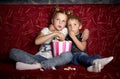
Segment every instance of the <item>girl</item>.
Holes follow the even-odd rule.
[[[68,31],[67,32],[67,28],[64,26],[66,26],[67,18],[67,14],[63,11],[59,10],[58,6],[56,9],[56,10],[53,15],[51,21],[51,25],[48,26],[50,27],[46,27],[42,29],[40,33],[35,40],[35,44],[37,45],[41,45],[41,46],[38,53],[34,55],[32,55],[22,50],[14,48],[10,51],[10,58],[18,62],[16,64],[16,69],[21,70],[25,70],[38,69],[40,68],[41,70],[46,69],[48,69],[53,68],[54,70],[54,66],[59,66],[64,65],[70,62],[72,58],[72,54],[68,52],[64,53],[63,53],[59,56],[53,58],[52,56],[51,45],[52,40],[56,37],[59,37],[59,40],[64,40],[66,36]]]

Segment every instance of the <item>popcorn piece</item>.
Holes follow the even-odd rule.
[[[65,70],[69,70],[67,71],[72,70],[76,70],[76,68],[68,67],[66,68],[63,69]]]

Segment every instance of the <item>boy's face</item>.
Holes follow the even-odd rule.
[[[80,25],[79,21],[76,19],[69,19],[68,22],[68,26],[67,24],[68,30],[69,31],[71,31],[75,33],[76,34],[78,34],[80,29],[81,29],[82,25]]]
[[[57,13],[55,17],[55,18],[52,19],[52,23],[54,27],[56,30],[57,31],[59,31],[63,29],[66,25],[67,19],[67,15],[62,13]]]

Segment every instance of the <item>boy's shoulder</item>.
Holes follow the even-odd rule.
[[[80,33],[76,36],[80,36],[81,37],[83,32],[78,32]]]
[[[79,32],[79,34],[75,36],[79,39],[80,42],[82,40],[81,35],[82,37],[82,32]]]
[[[82,37],[82,32],[80,32],[80,33],[76,35],[77,39],[80,41],[82,41],[81,35]],[[72,40],[70,36],[68,34],[65,39],[68,40]]]

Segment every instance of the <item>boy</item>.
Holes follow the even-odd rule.
[[[69,34],[66,38],[66,40],[71,40],[72,42],[72,47],[71,51],[73,55],[72,62],[72,64],[81,65],[87,67],[87,70],[90,72],[100,72],[104,67],[106,65],[111,61],[112,61],[113,57],[111,56],[112,57],[102,58],[101,59],[100,55],[96,55],[90,56],[86,53],[85,52],[86,47],[87,43],[87,41],[82,39],[82,33],[80,31],[81,27],[82,29],[82,24],[80,18],[76,16],[72,15],[70,17],[69,15],[67,27],[68,27],[68,32]],[[89,34],[89,30],[87,35],[87,31],[86,29],[86,33],[87,37],[86,35],[87,38]]]

